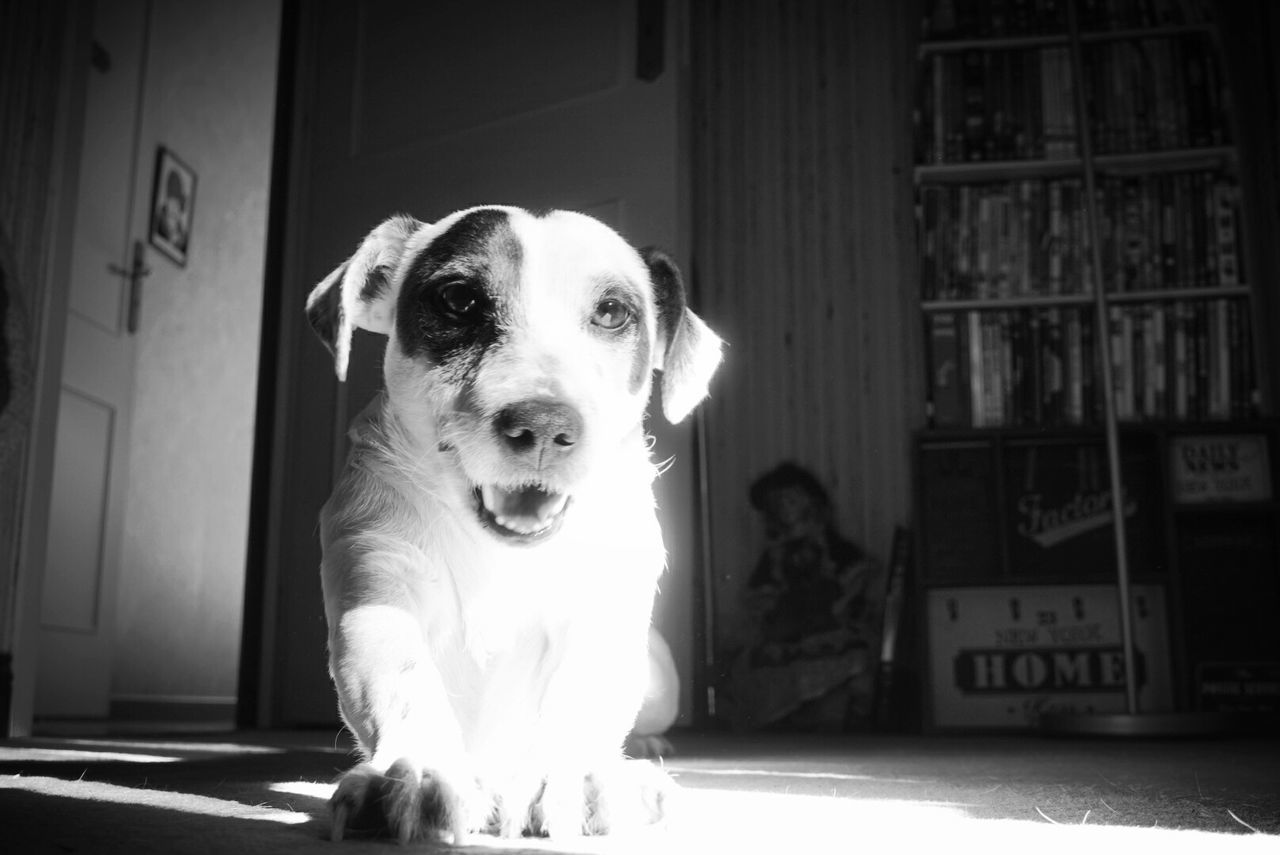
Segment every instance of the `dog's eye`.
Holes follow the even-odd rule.
[[[620,301],[612,298],[607,298],[598,303],[592,318],[592,324],[607,330],[615,330],[621,328],[629,322],[632,316],[630,308]]]
[[[482,288],[476,283],[465,281],[455,281],[445,283],[434,290],[432,295],[435,308],[450,318],[461,321],[469,321],[478,318],[483,312],[487,304],[487,298]]]

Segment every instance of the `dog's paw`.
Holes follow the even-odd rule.
[[[665,824],[672,814],[678,800],[679,788],[664,770],[645,760],[624,760],[589,774],[586,783],[587,804],[586,831],[590,834],[632,832],[651,826]]]
[[[403,843],[419,840],[436,840],[461,844],[470,833],[487,827],[493,811],[492,801],[474,779],[459,775],[449,775],[402,758],[382,773],[369,762],[356,766],[342,777],[330,802],[332,817],[331,838],[338,842],[348,833],[360,836],[380,836],[389,834]]]
[[[665,822],[669,816],[679,789],[665,772],[647,761],[625,760],[597,769],[584,777],[551,774],[531,810],[529,831],[554,838],[632,832]]]
[[[624,752],[628,757],[640,759],[654,759],[670,756],[675,753],[672,743],[662,734],[638,734],[634,733],[629,734],[625,742]]]

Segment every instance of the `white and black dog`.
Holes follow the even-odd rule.
[[[621,747],[641,704],[647,673],[646,647],[653,600],[665,559],[651,488],[656,473],[643,423],[655,369],[660,371],[664,415],[678,422],[703,398],[720,358],[721,340],[688,308],[675,264],[659,251],[637,251],[604,224],[577,213],[488,206],[459,211],[433,224],[393,216],[370,233],[352,257],[317,285],[307,301],[308,319],[335,355],[338,377],[344,380],[354,327],[385,334],[384,390],[351,426],[351,457],[321,515],[322,573],[331,667],[343,718],[358,740],[365,761],[341,777],[332,800],[334,839],[351,830],[386,830],[402,839],[463,840],[470,833],[573,835],[597,833],[659,820],[670,781],[649,762],[624,760]]]

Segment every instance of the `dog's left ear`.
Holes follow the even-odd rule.
[[[391,332],[395,295],[391,286],[391,279],[402,257],[406,242],[423,224],[411,217],[401,215],[389,218],[369,233],[353,255],[316,285],[306,301],[306,313],[310,324],[333,355],[338,379],[345,382],[352,334],[356,327],[383,334]]]
[[[641,250],[641,255],[649,271],[658,311],[658,341],[656,367],[662,371],[661,390],[664,415],[673,424],[685,418],[708,393],[708,385],[721,360],[722,341],[687,305],[684,286],[680,272],[670,257],[656,248],[648,247]]]

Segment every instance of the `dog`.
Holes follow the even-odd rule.
[[[461,844],[472,834],[571,836],[605,833],[662,821],[675,785],[649,761],[625,759],[621,748],[644,698],[651,608],[665,558],[651,486],[657,474],[643,420],[657,371],[664,416],[678,423],[704,398],[721,358],[722,341],[687,305],[680,272],[666,253],[636,249],[603,223],[579,213],[487,205],[456,212],[432,224],[397,215],[373,229],[350,258],[321,281],[306,300],[307,319],[333,354],[338,379],[344,381],[355,327],[386,335],[382,391],[352,423],[348,461],[319,517],[330,671],[342,716],[364,759],[339,779],[331,803],[333,839],[364,831]]]

